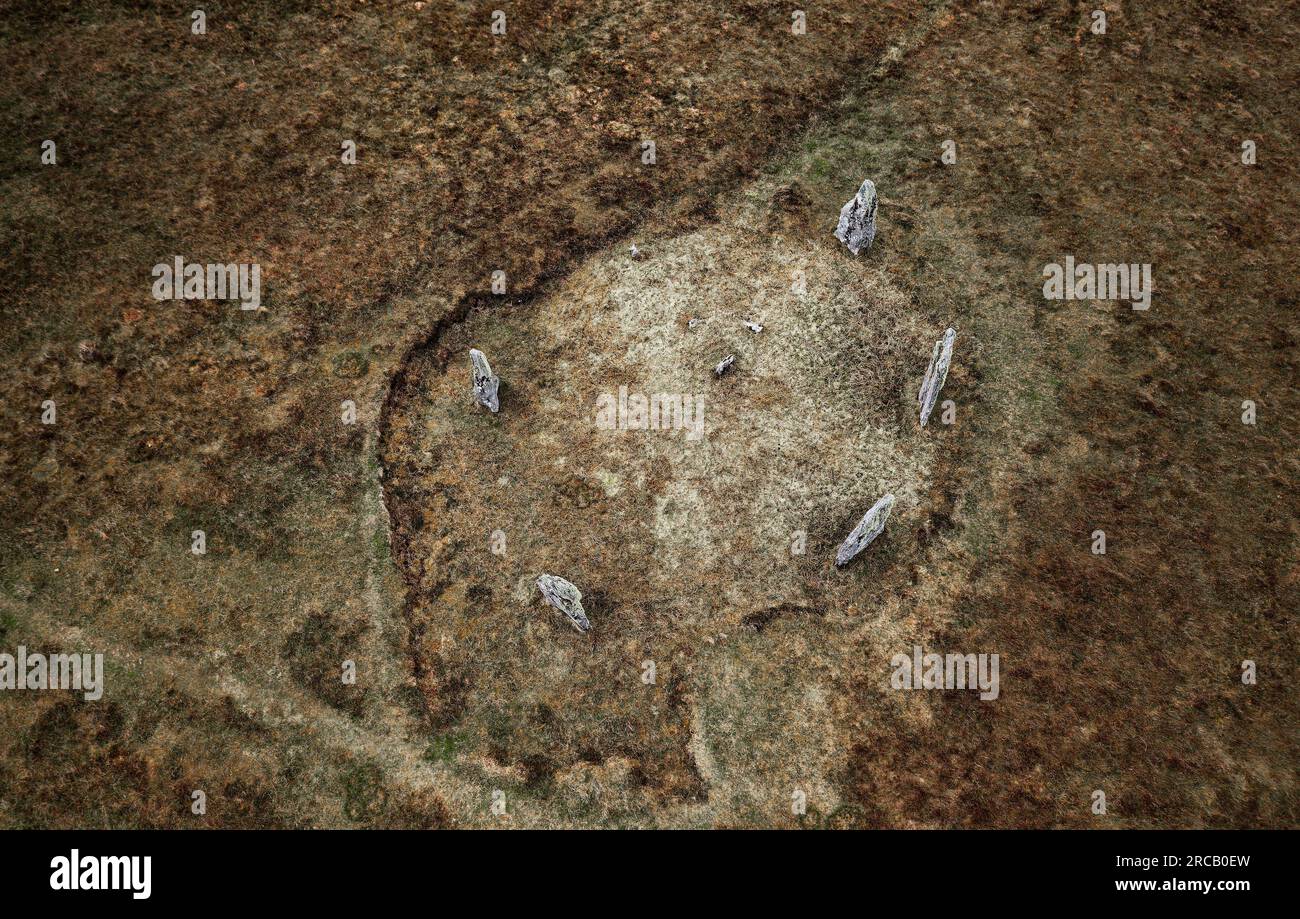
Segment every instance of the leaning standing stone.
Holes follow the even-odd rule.
[[[895,502],[895,497],[891,494],[887,494],[874,504],[846,539],[837,552],[836,566],[844,566],[877,538],[883,530]]]
[[[876,218],[878,202],[876,190],[872,180],[864,180],[856,195],[844,205],[841,211],[835,235],[856,256],[863,247],[869,249],[876,235]]]
[[[581,602],[582,595],[576,586],[564,579],[553,575],[544,574],[537,578],[537,584],[546,602],[562,612],[579,632],[589,632],[591,627]]]
[[[470,349],[470,356],[472,368],[472,377],[473,393],[477,401],[495,413],[499,410],[499,401],[498,397],[499,379],[494,373],[485,355],[477,349]]]
[[[921,406],[920,415],[920,424],[923,428],[927,423],[938,396],[944,385],[951,361],[956,331],[949,327],[945,332],[942,340],[935,343],[932,354],[932,358],[922,383],[918,396],[918,400]]]

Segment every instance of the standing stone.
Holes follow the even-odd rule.
[[[569,619],[571,625],[580,632],[589,632],[591,627],[581,602],[581,592],[570,582],[557,576],[544,574],[539,576],[536,583],[547,603],[559,610]]]
[[[949,328],[945,331],[943,339],[934,344],[931,361],[922,382],[918,397],[920,405],[920,426],[925,426],[946,380],[952,356],[953,345],[956,334],[955,329]]]
[[[845,565],[877,538],[883,530],[895,502],[895,497],[891,494],[886,494],[873,505],[839,548],[836,558],[837,567]]]
[[[850,249],[853,255],[857,255],[862,248],[870,248],[876,234],[876,219],[878,199],[875,187],[871,180],[864,180],[857,193],[841,210],[835,236]]]
[[[481,351],[472,348],[469,353],[472,367],[472,389],[477,401],[495,413],[499,411],[499,401],[498,397],[499,379],[494,373],[485,355]]]

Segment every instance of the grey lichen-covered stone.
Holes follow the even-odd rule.
[[[728,356],[719,363],[714,369],[715,376],[720,378],[723,374],[727,372],[734,363],[736,359],[735,354]]]
[[[876,218],[878,203],[878,197],[872,180],[864,180],[856,195],[844,205],[841,211],[835,235],[855,256],[864,248],[869,249],[876,235]]]
[[[946,380],[952,356],[953,345],[956,334],[954,329],[948,327],[942,340],[935,343],[932,354],[932,358],[922,383],[918,396],[920,407],[920,426],[925,426]]]
[[[582,596],[577,587],[569,581],[554,575],[543,574],[539,576],[536,583],[546,601],[565,615],[574,628],[583,633],[590,631],[591,626],[581,602]]]
[[[477,349],[470,349],[470,357],[472,368],[472,390],[477,401],[495,413],[499,411],[499,401],[498,397],[499,379],[494,373],[485,355]]]
[[[877,538],[883,530],[895,502],[894,494],[886,494],[873,505],[839,548],[836,558],[836,566],[844,566]]]

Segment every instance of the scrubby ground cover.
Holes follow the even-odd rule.
[[[509,825],[1282,826],[1296,825],[1295,202],[1295,10],[1285,5],[1112,3],[1106,36],[1088,32],[1088,9],[1069,2],[831,5],[809,10],[807,35],[791,35],[788,9],[765,3],[531,3],[510,6],[506,36],[490,34],[491,4],[209,5],[205,37],[163,4],[11,5],[2,16],[0,118],[6,400],[0,443],[0,635],[3,645],[104,651],[110,672],[103,702],[27,692],[0,697],[0,822],[7,826],[492,826],[491,791],[506,790]],[[593,397],[622,383],[705,394],[707,439],[601,432],[590,423]],[[1001,654],[1003,691],[996,704],[961,694],[889,692],[888,656],[914,644]],[[1063,256],[1153,263],[1158,293],[1146,314],[1120,303],[1044,302],[1040,267]],[[262,264],[264,309],[151,299],[149,268],[172,257]],[[580,569],[597,633],[588,641],[512,588],[536,566]],[[930,344],[947,324],[960,330],[949,387],[958,423],[916,431],[911,412]],[[826,564],[835,544],[882,486],[903,499],[885,541],[841,573]],[[867,175],[881,188],[881,238],[855,261],[829,237],[839,207]],[[500,417],[470,403],[463,348],[481,341],[506,381]],[[714,381],[707,366],[725,348],[740,355],[733,375]],[[790,557],[787,530],[807,519],[808,555]],[[788,296],[791,263],[808,270],[808,298]],[[809,817],[790,815],[792,785],[808,791]],[[59,166],[39,165],[45,138],[58,142]],[[1259,403],[1259,424],[1240,424],[1242,399]],[[1258,165],[1240,164],[1244,138],[1258,142]],[[207,555],[189,553],[192,529],[208,533]],[[1240,683],[1245,658],[1259,663],[1259,685]],[[1109,533],[1107,556],[1088,551],[1096,528]],[[355,686],[336,678],[343,659],[358,663]],[[342,140],[357,141],[357,165],[340,163]],[[644,659],[661,664],[655,686],[640,681]],[[208,814],[191,814],[192,790],[207,791]],[[1107,817],[1089,809],[1096,788],[1108,791]],[[39,423],[43,400],[57,402],[58,424]]]

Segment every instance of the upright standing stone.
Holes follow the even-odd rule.
[[[591,627],[581,602],[582,595],[578,588],[570,582],[557,576],[545,574],[539,576],[536,582],[546,602],[562,612],[569,620],[571,625],[580,632],[589,632]]]
[[[864,180],[856,195],[844,205],[841,211],[835,235],[856,256],[863,247],[869,249],[876,235],[876,219],[878,199],[875,187],[872,180]]]
[[[836,567],[845,565],[877,538],[883,530],[895,502],[895,497],[891,494],[886,494],[873,505],[839,548],[836,558]]]
[[[956,333],[954,329],[948,327],[942,340],[935,343],[931,361],[922,382],[918,397],[920,405],[920,426],[925,427],[937,399],[945,383],[952,356],[953,345]]]
[[[469,353],[472,367],[472,380],[473,392],[477,401],[495,413],[499,411],[499,401],[498,397],[499,379],[494,373],[485,355],[481,351],[472,348]]]

